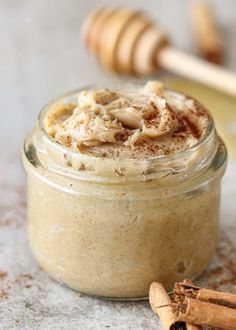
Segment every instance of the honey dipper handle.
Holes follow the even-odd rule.
[[[170,71],[207,85],[207,86],[215,88],[236,97],[236,75],[225,70],[214,64],[208,62],[202,59],[197,58],[189,54],[187,54],[169,46],[167,46],[159,51],[157,55],[157,61],[160,66]]]

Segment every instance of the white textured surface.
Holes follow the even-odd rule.
[[[161,329],[158,320],[150,310],[147,302],[120,303],[103,301],[80,295],[55,283],[37,266],[29,250],[26,233],[25,186],[25,178],[20,159],[21,149],[24,137],[31,127],[41,106],[51,98],[76,87],[97,82],[107,83],[112,76],[103,72],[81,46],[79,38],[79,30],[83,17],[98,2],[94,1],[64,0],[0,0],[0,106],[0,183],[0,271],[8,274],[0,273],[0,330],[20,329],[25,330],[62,329],[66,330],[81,329]],[[201,282],[211,287],[236,291],[236,265],[235,261],[236,251],[236,165],[231,162],[223,182],[221,239],[216,257],[201,278]],[[128,4],[149,10],[171,33],[179,46],[189,50],[193,49],[187,22],[186,7],[191,2],[187,0],[167,1],[163,0],[137,1],[131,0]],[[221,1],[213,1],[217,6],[218,17],[224,27],[229,53],[227,65],[236,72],[236,4],[235,0]],[[112,3],[126,4],[126,0]],[[99,0],[99,4],[108,2]]]

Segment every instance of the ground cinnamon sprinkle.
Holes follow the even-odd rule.
[[[21,274],[20,276],[23,278],[30,280],[34,279],[32,278],[34,277],[30,274]]]
[[[235,243],[231,240],[225,230],[221,234],[220,241],[216,253],[216,266],[209,266],[198,279],[198,282],[203,283],[207,281],[212,289],[217,290],[223,288],[221,287],[226,287],[230,286],[232,289],[232,286],[236,285],[236,247]]]
[[[201,135],[197,126],[192,122],[191,122],[187,116],[183,116],[182,118],[184,131],[186,132],[189,127],[194,137],[198,139]]]
[[[8,294],[5,290],[1,289],[0,290],[0,300],[8,298]]]
[[[3,279],[5,279],[7,277],[7,273],[3,271],[0,271],[0,280]]]

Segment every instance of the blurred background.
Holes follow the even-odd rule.
[[[101,82],[108,86],[110,79],[123,79],[112,75],[99,66],[94,58],[90,55],[82,44],[80,37],[81,24],[88,13],[96,7],[104,5],[122,5],[145,10],[153,19],[159,22],[167,30],[177,48],[198,54],[192,35],[190,21],[190,9],[192,1],[184,0],[115,1],[75,0],[0,0],[0,103],[1,107],[0,114],[0,144],[1,166],[0,171],[3,181],[7,177],[14,181],[21,170],[19,159],[22,145],[25,135],[33,126],[37,115],[42,106],[52,98],[77,87],[96,82]],[[225,42],[225,58],[224,65],[231,70],[236,72],[236,0],[212,0],[212,5]]]

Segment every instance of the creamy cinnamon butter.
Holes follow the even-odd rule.
[[[190,97],[168,89],[159,82],[154,81],[142,86],[125,85],[107,88],[86,88],[66,95],[50,103],[41,111],[36,127],[26,140],[24,148],[24,163],[28,176],[28,199],[29,239],[32,250],[39,264],[55,279],[83,293],[110,298],[123,299],[134,299],[147,297],[150,283],[154,281],[163,282],[167,290],[185,278],[194,278],[201,273],[214,253],[217,241],[220,199],[220,183],[226,164],[226,149],[216,132],[211,115],[199,102]]]
[[[121,158],[144,159],[161,155],[168,155],[183,151],[197,144],[203,137],[209,125],[209,114],[199,102],[182,94],[178,94],[167,89],[159,81],[150,81],[143,87],[138,89],[134,92],[105,89],[85,90],[80,93],[76,103],[72,104],[57,103],[52,108],[45,120],[46,131],[57,142],[77,152],[104,158]]]

